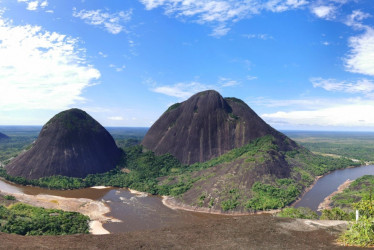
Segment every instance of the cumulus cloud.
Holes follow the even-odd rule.
[[[87,63],[84,49],[80,48],[77,40],[59,33],[46,31],[39,26],[33,26],[29,25],[17,26],[13,25],[11,21],[4,19],[0,15],[0,57],[7,60],[0,60],[0,110],[32,109],[41,109],[60,110],[68,107],[75,103],[83,101],[82,92],[85,88],[92,85],[96,79],[100,78],[100,72]]]
[[[40,8],[44,8],[48,6],[48,1],[44,0],[45,1],[39,0],[17,0],[18,2],[22,2],[27,4],[27,10],[34,11],[39,9]]]
[[[186,99],[198,92],[211,89],[218,89],[214,86],[211,86],[202,84],[198,82],[192,82],[188,83],[178,83],[173,85],[156,87],[151,89],[154,92],[164,94],[169,96],[176,97],[182,99]]]
[[[117,13],[110,13],[99,9],[97,10],[87,10],[83,9],[78,12],[76,9],[73,9],[73,16],[80,19],[84,20],[87,24],[101,27],[111,34],[118,34],[121,32],[126,32],[125,24],[131,20],[132,14],[132,10],[116,12]]]
[[[214,27],[211,35],[218,37],[226,35],[230,29],[227,24],[236,22],[242,19],[247,18],[265,11],[280,12],[292,9],[300,8],[308,3],[306,0],[270,0],[266,1],[254,0],[138,0],[144,5],[147,10],[151,10],[159,7],[164,9],[166,15],[176,17],[181,19],[188,20],[202,24],[208,24]]]
[[[326,5],[322,5],[320,6],[315,6],[311,8],[311,12],[317,16],[317,17],[325,19],[333,19],[335,16],[336,7],[331,5],[327,6]]]

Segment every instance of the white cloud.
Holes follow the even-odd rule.
[[[99,9],[97,10],[86,10],[84,9],[78,12],[76,9],[73,9],[73,16],[84,20],[87,24],[101,27],[107,31],[112,34],[118,34],[121,32],[126,32],[125,24],[131,20],[132,13],[132,9],[126,11],[122,11],[115,13],[110,13]]]
[[[350,51],[345,61],[345,65],[347,70],[354,73],[358,73],[366,75],[374,76],[374,29],[367,27],[364,34],[358,36],[350,37],[349,42]]]
[[[85,50],[78,47],[78,40],[55,32],[49,32],[44,30],[39,26],[23,25],[25,26],[14,26],[11,21],[3,19],[0,15],[0,58],[6,58],[6,60],[0,60],[0,110],[35,109],[40,109],[61,110],[85,99],[81,96],[83,89],[93,84],[92,81],[100,78],[100,72],[88,64],[85,57]]]
[[[28,2],[28,6],[27,9],[30,10],[37,10],[39,4],[38,1],[30,1],[32,2]]]
[[[38,10],[39,6],[40,8],[44,8],[48,6],[48,1],[34,0],[16,0],[19,2],[23,2],[27,4],[27,10],[33,11]]]
[[[219,83],[221,87],[230,87],[234,86],[239,85],[239,82],[235,80],[229,79],[231,78],[220,77],[218,83]]]
[[[113,117],[108,117],[109,120],[117,121],[121,121],[125,119],[121,116],[111,116]]]
[[[121,72],[127,67],[124,65],[120,66],[122,67],[117,67],[116,70],[117,72]]]
[[[311,8],[311,12],[317,16],[317,17],[325,19],[334,19],[335,17],[335,15],[336,7],[331,5],[327,6],[326,5],[323,5],[319,6],[315,6]]]
[[[280,112],[264,114],[261,117],[272,125],[283,125],[285,124],[295,126],[310,126],[347,127],[374,127],[374,116],[368,115],[374,113],[374,102],[369,103],[333,106],[331,107],[313,110],[303,110],[287,112]]]
[[[291,9],[299,8],[309,3],[305,0],[269,0],[265,1],[255,0],[138,0],[145,6],[147,10],[151,10],[160,7],[164,9],[166,15],[171,16],[185,20],[189,20],[201,24],[208,24],[214,27],[211,35],[218,37],[226,35],[230,29],[228,26],[229,23],[234,23],[242,19],[252,17],[250,16],[258,14],[262,11],[282,12]]]
[[[259,98],[255,98],[248,101],[249,104],[254,105],[267,107],[274,108],[288,107],[295,108],[293,107],[303,108],[308,110],[317,108],[324,108],[338,103],[343,104],[349,103],[356,100],[348,99],[341,100],[331,99],[312,98],[308,99],[271,99],[260,97]]]
[[[226,35],[230,30],[231,29],[227,27],[223,24],[221,25],[220,25],[216,27],[215,27],[210,35],[216,37],[221,37]]]
[[[48,2],[46,1],[42,1],[44,2],[41,2],[40,6],[43,8],[47,7],[48,6]]]
[[[308,4],[308,1],[304,0],[270,0],[265,3],[265,8],[273,12],[283,12],[292,9],[296,9],[304,6]]]
[[[176,97],[182,99],[186,99],[195,94],[198,92],[211,89],[217,89],[217,87],[213,86],[205,85],[198,82],[192,82],[190,83],[179,83],[169,86],[161,86],[150,89],[154,92],[164,94],[169,96]]]
[[[97,53],[104,58],[106,58],[108,55],[100,51]]]
[[[273,39],[273,37],[267,34],[244,34],[243,37],[245,37],[249,39],[257,39],[266,40]]]
[[[334,79],[312,78],[311,81],[312,82],[314,87],[320,87],[328,91],[342,92],[351,93],[369,94],[374,91],[374,82],[370,80],[366,79],[361,79],[355,82],[339,81],[338,81]]]
[[[123,71],[126,67],[126,65],[118,66],[117,66],[113,64],[108,65],[110,66],[108,67],[113,68],[118,72],[119,72]]]
[[[251,76],[249,75],[245,78],[250,81],[255,80],[259,79],[258,78],[257,76]]]
[[[345,21],[345,24],[348,26],[353,27],[357,29],[363,29],[368,27],[364,25],[363,26],[362,21],[365,19],[371,16],[370,14],[362,12],[363,11],[358,10],[354,10],[351,15],[349,15]]]

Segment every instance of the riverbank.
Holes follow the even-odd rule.
[[[66,211],[78,212],[83,214],[89,217],[91,221],[89,225],[90,225],[90,234],[109,234],[110,232],[104,229],[102,225],[107,222],[120,222],[120,220],[116,219],[106,216],[110,211],[109,207],[102,202],[89,199],[85,198],[67,198],[58,196],[48,195],[31,195],[16,193],[5,192],[0,190],[1,195],[12,195],[20,202],[34,206],[41,207],[49,209],[60,209]]]
[[[331,205],[333,196],[334,196],[342,192],[347,188],[349,187],[349,185],[354,181],[349,179],[344,182],[344,183],[340,185],[336,191],[332,193],[328,196],[325,198],[323,202],[319,204],[318,209],[318,211],[321,211],[325,209],[332,209]]]
[[[304,191],[300,194],[298,198],[290,204],[289,203],[289,207],[294,206],[300,201],[302,200],[303,196],[311,190],[316,184],[319,179],[330,173],[332,172],[330,172],[323,175],[317,176],[316,176],[313,183],[308,187],[304,189]]]
[[[264,214],[273,214],[277,213],[281,211],[280,209],[263,211],[249,212],[230,211],[224,212],[220,210],[213,209],[204,207],[196,207],[188,205],[185,204],[178,201],[173,197],[167,196],[162,196],[162,203],[167,207],[174,210],[177,209],[186,211],[204,213],[221,215],[232,216],[239,216],[252,215],[257,214],[255,215]]]

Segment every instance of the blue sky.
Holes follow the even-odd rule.
[[[183,101],[196,92],[208,89],[216,89],[225,97],[236,97],[242,99],[266,121],[277,129],[338,130],[365,130],[374,131],[374,5],[372,0],[196,0],[13,0],[0,0],[0,125],[42,125],[58,112],[73,107],[82,108],[105,126],[138,126],[149,127],[173,103]]]

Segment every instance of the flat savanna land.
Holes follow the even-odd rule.
[[[311,151],[317,153],[327,154],[341,156],[366,162],[374,162],[374,132],[325,132],[303,131],[283,131],[286,135]]]

